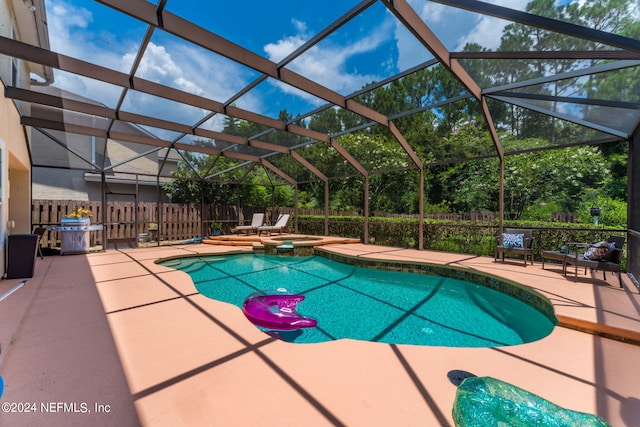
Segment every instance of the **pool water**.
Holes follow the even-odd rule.
[[[198,291],[205,296],[241,307],[245,299],[255,291],[282,288],[304,295],[306,299],[298,304],[297,311],[301,316],[316,318],[318,327],[271,333],[286,341],[301,343],[315,343],[347,338],[385,343],[459,347],[489,347],[514,345],[535,341],[547,336],[555,326],[549,318],[531,306],[500,292],[462,280],[421,274],[368,269],[340,263],[318,256],[292,257],[247,254],[183,258],[160,263],[189,273]]]

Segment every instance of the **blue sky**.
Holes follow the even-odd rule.
[[[355,91],[370,82],[380,80],[432,58],[429,52],[408,33],[379,2],[286,67],[345,95]],[[166,9],[258,54],[275,62],[279,61],[359,2],[355,0],[326,0],[314,2],[283,0],[276,3],[261,1],[214,1],[168,0]],[[79,0],[46,0],[51,50],[128,73],[146,28],[143,24],[93,1]],[[137,76],[223,102],[260,75],[256,72],[161,31],[156,31],[146,52]],[[452,50],[459,50],[468,42],[477,42],[491,49],[498,46],[502,29],[507,22],[446,7],[432,2],[414,0],[410,2],[446,46]],[[269,79],[236,102],[237,106],[275,117],[282,108],[294,115],[312,110],[326,102]],[[131,93],[124,102],[124,110],[192,125],[208,113],[195,108],[179,106],[144,94]],[[120,89],[84,78],[56,71],[55,85],[114,107],[120,95]],[[503,0],[491,2],[522,10],[527,2],[522,0]],[[206,126],[219,130],[222,122],[218,117]]]

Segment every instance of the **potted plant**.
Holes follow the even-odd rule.
[[[78,207],[74,209],[62,219],[62,223],[77,223],[88,224],[92,215],[92,211],[90,209],[86,209],[81,207]]]
[[[149,240],[153,242],[157,240],[158,232],[158,224],[156,223],[149,223],[148,226],[148,236]]]
[[[220,235],[221,235],[221,231],[222,225],[221,223],[215,220],[212,220],[210,224],[211,234],[215,236]]]

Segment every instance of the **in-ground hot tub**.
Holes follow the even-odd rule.
[[[293,235],[295,236],[289,236],[271,237],[268,239],[272,240],[284,242],[287,241],[300,242],[304,242],[306,241],[311,242],[315,242],[323,240],[323,237],[319,236],[310,236],[302,235],[304,236],[297,235]]]
[[[264,254],[271,255],[279,255],[310,256],[314,254],[314,247],[323,245],[341,243],[359,243],[359,239],[355,239],[327,236],[315,236],[294,235],[288,236],[267,237],[261,238]]]

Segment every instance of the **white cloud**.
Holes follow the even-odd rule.
[[[112,51],[113,45],[108,48],[104,48],[95,43],[95,35],[92,31],[91,25],[93,21],[93,13],[84,7],[76,7],[63,0],[52,0],[47,10],[47,18],[51,48],[57,52],[93,63],[105,65],[121,64],[121,59],[116,52]],[[124,71],[121,66],[117,70]]]
[[[456,43],[456,38],[468,31],[470,24],[462,22],[457,15],[457,10],[434,2],[427,2],[416,0],[409,0],[410,5],[414,8],[415,12],[425,21],[430,29],[445,47],[450,50],[454,50]],[[423,44],[398,21],[396,21],[395,35],[398,51],[398,69],[404,70],[429,60],[434,56],[428,52]]]
[[[59,19],[63,17],[68,26],[71,27],[76,26],[82,28],[88,27],[92,19],[92,14],[85,8],[74,8],[70,5],[62,1],[52,1],[52,8],[53,14],[48,17],[50,18]]]
[[[159,46],[151,42],[148,45],[136,74],[138,76],[158,83],[165,84],[196,95],[203,95],[204,91],[197,83],[186,78],[182,67],[178,66],[171,55],[167,51],[165,46]],[[136,53],[127,53],[123,58],[127,62],[132,62],[135,57]]]
[[[379,76],[358,72],[357,68],[348,69],[347,63],[358,55],[365,54],[373,51],[388,39],[392,28],[389,20],[382,25],[379,25],[374,32],[366,34],[361,38],[353,41],[346,45],[338,45],[327,39],[307,51],[286,66],[288,68],[304,76],[341,94],[347,94],[359,89],[364,85],[372,81],[380,80]],[[264,50],[270,60],[277,62],[281,60],[303,44],[311,37],[306,32],[306,25],[299,21],[294,21],[294,25],[297,31],[295,35],[290,36],[264,46]],[[326,102],[290,86],[279,82],[274,82],[283,92],[297,96],[315,105],[320,105]]]
[[[461,50],[466,43],[475,41],[485,47],[495,50],[498,48],[501,42],[501,38],[504,28],[513,22],[478,14],[479,19],[474,28],[464,36],[459,39],[456,50]],[[502,6],[516,10],[525,11],[529,0],[495,0],[494,5]]]
[[[413,1],[409,1],[410,4],[414,9],[423,19],[428,16],[433,21],[438,22],[446,20],[447,13],[447,8],[443,5],[436,3],[430,2],[426,2],[420,7],[418,6],[424,2]]]
[[[247,83],[250,78],[242,67],[232,62],[182,42],[177,42],[170,45],[161,45],[149,42],[136,76],[194,94],[208,97],[223,102]],[[49,33],[52,50],[81,60],[111,68],[129,74],[138,49],[141,40],[121,40],[121,34],[110,33],[100,28],[90,8],[76,6],[66,0],[51,0],[47,5]],[[86,78],[55,70],[55,86],[100,102],[111,107],[115,107],[121,92],[119,88]],[[136,105],[136,113],[192,124],[199,118],[191,120],[194,116],[192,107],[178,107],[185,111],[173,109],[169,111],[161,102],[150,102],[145,105]],[[254,96],[246,95],[237,104],[249,109],[253,108],[260,109],[261,104]],[[134,109],[132,105],[126,104],[127,108]]]
[[[423,44],[419,41],[401,24],[397,23],[394,33],[398,52],[397,65],[397,69],[403,71],[433,58],[433,55],[427,50]]]
[[[296,35],[287,37],[274,43],[270,43],[264,46],[264,50],[270,60],[277,63],[298,48],[304,44],[305,40],[304,33],[299,33]],[[304,26],[296,29],[300,30],[304,30]]]
[[[495,50],[500,44],[503,28],[511,22],[495,18],[489,16],[431,2],[422,3],[416,0],[409,1],[417,12],[443,44],[451,51],[458,51],[463,49],[466,43],[475,42],[485,47]],[[516,10],[524,10],[528,0],[497,0],[490,3],[506,7]],[[399,49],[407,49],[400,44]],[[405,55],[402,51],[401,58]],[[407,46],[411,49],[411,43]]]
[[[467,43],[477,43],[484,47],[495,50],[500,46],[502,33],[504,28],[508,23],[504,21],[497,21],[495,18],[482,16],[477,22],[473,28],[472,32],[466,33],[456,40],[456,44],[453,50],[462,51]]]
[[[118,54],[110,49],[103,48],[95,43],[95,35],[91,31],[93,16],[92,12],[83,7],[77,7],[63,0],[52,0],[47,2],[47,16],[50,44],[53,51],[99,65],[110,65],[121,71],[126,71],[126,65]],[[115,107],[120,93],[117,87],[97,81],[57,70],[54,70],[54,86],[102,103],[110,107]],[[80,39],[84,43],[79,43]]]
[[[175,88],[192,94],[213,99],[219,102],[224,102],[248,83],[246,73],[239,65],[181,41],[177,41],[166,45],[160,45],[150,42],[144,54],[136,75],[142,78]],[[187,124],[194,124],[210,112],[206,110],[196,110],[194,106],[176,105],[169,107],[169,103],[155,102],[150,97],[146,103],[143,97],[137,97],[136,106],[140,108],[143,101],[144,108],[141,113]],[[239,107],[260,111],[262,103],[249,93],[236,102]],[[132,61],[135,53],[125,54],[125,60]],[[133,108],[131,104],[124,104],[128,108]]]

